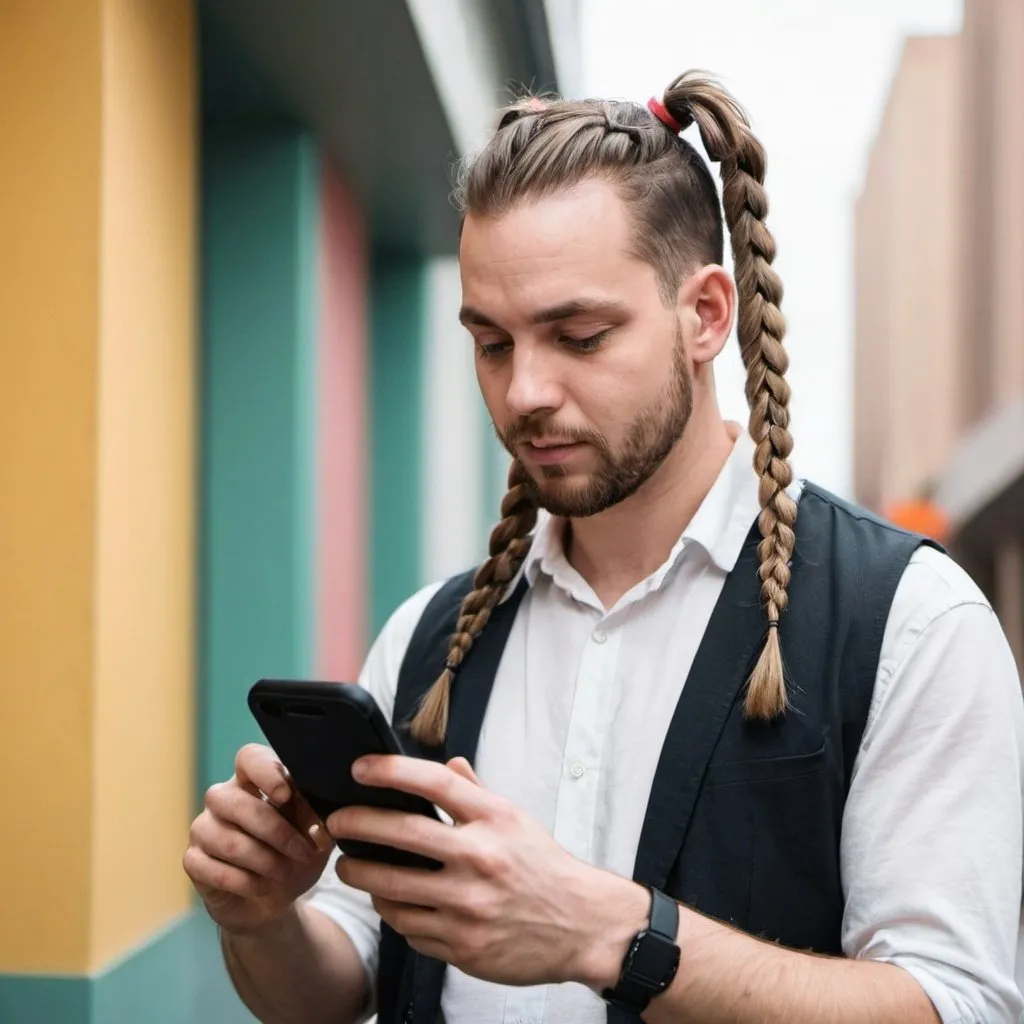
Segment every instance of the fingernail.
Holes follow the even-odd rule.
[[[325,850],[330,848],[330,839],[323,828],[319,823],[314,823],[309,827],[308,832],[309,837],[320,850]]]
[[[288,848],[289,853],[292,858],[301,862],[308,862],[312,857],[312,853],[307,842],[299,838],[295,838],[290,841]]]
[[[355,761],[352,768],[352,776],[358,781],[365,779],[368,773],[368,766],[363,759]]]

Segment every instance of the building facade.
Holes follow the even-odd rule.
[[[907,41],[856,206],[855,486],[858,500],[880,512],[918,497],[932,502],[948,524],[950,549],[976,579],[995,606],[1020,666],[1024,670],[1024,388],[1024,160],[1024,125],[1019,112],[1024,96],[1024,7],[1013,0],[965,0],[962,33],[949,38],[914,38]]]
[[[261,675],[352,679],[387,615],[420,585],[480,561],[501,498],[505,460],[490,430],[474,378],[471,346],[458,325],[457,216],[450,201],[452,163],[484,141],[511,82],[563,90],[577,65],[572,0],[376,0],[372,3],[284,5],[267,0],[62,2],[11,6],[0,42],[0,77],[7,99],[0,177],[0,309],[0,666],[6,700],[1,795],[7,811],[0,853],[0,1020],[14,1024],[149,1024],[249,1020],[226,981],[216,945],[180,866],[189,827],[207,785],[230,776],[235,750],[259,735],[244,705],[247,689]]]

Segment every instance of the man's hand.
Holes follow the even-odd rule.
[[[631,936],[645,925],[650,897],[642,887],[579,861],[558,845],[545,829],[506,800],[485,790],[463,758],[445,765],[408,757],[374,756],[358,761],[352,774],[363,784],[389,787],[425,797],[452,817],[454,826],[420,816],[363,807],[348,807],[330,816],[326,823],[330,835],[386,844],[442,861],[445,867],[437,871],[397,867],[346,857],[338,858],[338,875],[344,883],[370,893],[379,915],[419,952],[448,962],[468,974],[496,983],[526,985],[575,981],[589,985],[621,962]]]
[[[293,786],[284,768],[271,749],[251,743],[237,753],[234,777],[207,790],[204,809],[193,823],[183,865],[212,918],[226,931],[240,934],[253,932],[282,917],[319,878],[325,867],[332,847],[312,811]]]

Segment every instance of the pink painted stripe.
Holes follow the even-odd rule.
[[[321,679],[355,681],[365,655],[365,632],[368,583],[366,549],[368,492],[366,378],[367,340],[366,310],[367,270],[363,219],[346,186],[326,159],[322,169],[318,394],[319,408],[318,442],[317,631],[316,670]]]

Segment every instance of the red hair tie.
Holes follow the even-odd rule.
[[[669,112],[662,102],[653,96],[647,101],[647,106],[651,113],[670,130],[677,135],[683,132],[684,128]]]

